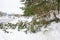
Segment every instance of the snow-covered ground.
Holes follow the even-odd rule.
[[[9,29],[7,30],[11,33],[5,33],[4,30],[3,32],[1,28],[0,31],[0,40],[60,40],[60,22],[58,23],[53,22],[49,25],[48,26],[48,27],[44,29],[43,27],[40,32],[34,33],[27,33],[27,35],[24,31],[24,29],[20,31],[19,32],[16,27],[15,31],[14,29]],[[32,21],[30,20],[32,19],[23,17],[17,18],[19,17],[14,17],[2,16],[4,17],[0,17],[0,22],[11,22],[15,23],[19,21],[16,20],[21,20],[26,21],[27,20]],[[60,17],[60,15],[57,15],[57,17]],[[45,30],[46,30],[46,31],[45,32]]]
[[[17,31],[17,28],[14,30],[9,29],[10,32],[11,30],[11,33],[4,33],[1,29],[0,32],[0,40],[60,40],[60,22],[58,23],[52,22],[54,23],[51,23],[50,27],[49,25],[47,29],[49,30],[45,32],[41,31],[36,33],[33,33],[29,34],[31,33],[26,34],[22,31]]]
[[[21,17],[9,16],[4,16],[0,17],[0,23],[7,23],[7,22],[15,24],[19,21],[21,21],[26,22],[24,21],[28,22],[31,22],[32,18],[33,17],[27,17],[19,16]]]

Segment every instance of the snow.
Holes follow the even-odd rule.
[[[8,29],[9,33],[5,33],[4,30],[3,32],[1,28],[0,31],[0,40],[60,40],[60,21],[59,23],[53,22],[49,25],[47,26],[49,27],[45,28],[42,27],[41,31],[36,33],[27,33],[27,34],[23,31],[27,29],[23,29],[20,31],[18,31],[16,27],[16,29]],[[15,23],[19,21],[17,20],[23,21],[27,21],[27,19],[29,23],[32,19],[30,16],[30,18],[26,18],[22,16],[23,17],[17,18],[19,17],[13,17],[15,18],[12,17],[10,18],[6,16],[2,16],[1,18],[0,16],[0,22],[8,22]],[[60,14],[56,16],[58,17],[59,18],[60,18]],[[51,18],[52,18],[52,17],[51,16]]]
[[[60,22],[58,23],[52,22],[48,27],[47,29],[49,30],[45,32],[41,31],[36,33],[26,33],[28,34],[24,33],[21,29],[21,31],[17,31],[17,28],[14,30],[11,29],[7,30],[12,32],[8,33],[4,33],[1,29],[0,32],[0,40],[60,40],[60,25],[59,27],[60,23]]]
[[[24,21],[28,22],[31,22],[32,18],[33,17],[26,17],[20,16],[19,18],[14,16],[4,16],[0,17],[0,23],[7,23],[7,22],[15,24],[19,21],[21,21],[26,22]]]
[[[16,27],[15,31],[14,29],[8,29],[9,33],[5,33],[4,30],[3,32],[1,28],[0,31],[0,40],[60,40],[60,22],[58,23],[53,22],[49,25],[48,26],[46,29],[42,28],[40,32],[34,33],[27,33],[27,34],[23,31],[27,29],[23,29],[20,31],[18,31]],[[19,1],[21,0],[16,1],[16,0],[11,1],[13,0],[1,0],[3,1],[0,0],[0,4],[1,6],[0,7],[0,11],[10,13],[17,13],[21,14],[19,13],[23,14],[23,11],[20,9],[18,8],[23,6],[25,5],[21,5]],[[1,22],[6,23],[8,22],[15,23],[19,21],[17,20],[24,21],[28,20],[29,23],[32,19],[33,18],[28,18],[22,17],[18,18],[14,17],[14,19],[12,15],[11,18],[7,16],[3,16],[1,17],[0,18],[0,24]],[[51,14],[51,18],[49,19],[53,19],[54,17],[52,13]],[[55,16],[58,16],[56,17],[60,18],[60,14]],[[47,30],[49,31],[44,31]],[[14,2],[15,1],[17,2]],[[1,5],[1,4],[2,4],[3,5]],[[10,4],[10,5],[9,6],[9,4]],[[12,5],[11,6],[11,4],[12,4]],[[20,6],[19,7],[19,5],[20,5]],[[57,13],[57,12],[56,11],[56,13]],[[38,21],[38,20],[37,19],[37,21]]]
[[[15,32],[11,33],[6,34],[8,33],[3,33],[2,31],[2,34],[0,30],[0,35],[1,37],[0,38],[3,38],[5,40],[39,40],[42,39],[40,40],[44,39],[45,35],[44,37],[42,33],[38,34],[40,33],[34,34],[25,34],[25,33],[21,31],[22,32],[19,32],[15,30],[13,31]],[[41,39],[40,37],[41,35]]]
[[[2,23],[4,23],[14,20],[11,18],[6,17],[8,16],[4,16],[0,17],[0,23],[4,22]]]

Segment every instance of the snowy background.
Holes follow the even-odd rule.
[[[11,29],[7,30],[11,33],[5,33],[4,30],[3,32],[1,28],[0,31],[0,40],[60,40],[60,22],[58,23],[53,22],[47,27],[49,28],[45,28],[49,31],[44,32],[45,29],[43,28],[41,29],[42,31],[35,33],[27,33],[27,35],[24,31],[23,33],[24,30],[18,31],[17,28],[14,30]],[[22,5],[19,1],[21,0],[0,0],[0,11],[5,12],[9,14],[13,13],[17,13],[22,14],[24,12],[20,9],[18,8],[23,6],[25,5]],[[0,23],[3,22],[5,23],[8,22],[16,23],[18,21],[16,20],[21,20],[26,21],[27,20],[31,21],[31,19],[29,19],[22,17],[18,18],[18,17],[10,16],[12,17],[7,16],[3,16],[1,17],[0,18]],[[60,15],[56,16],[60,18]],[[12,18],[14,17],[14,19]]]

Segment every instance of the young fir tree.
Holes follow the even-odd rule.
[[[38,31],[38,29],[40,29],[40,27],[44,26],[47,27],[48,24],[50,24],[51,22],[56,21],[56,22],[59,22],[60,20],[59,18],[57,18],[56,13],[55,11],[57,10],[58,12],[60,7],[59,6],[60,5],[60,2],[58,3],[59,0],[22,0],[22,2],[26,2],[24,4],[26,6],[24,7],[24,16],[35,16],[33,18],[30,26],[32,27],[30,28],[31,32],[35,32],[35,31]],[[50,11],[54,12],[52,13],[54,17],[54,19],[52,20],[52,19],[49,20],[50,17],[51,17],[51,14]],[[39,20],[38,22],[37,20]],[[36,25],[38,25],[37,27]],[[57,14],[58,14],[59,12]],[[32,25],[32,26],[31,25]]]

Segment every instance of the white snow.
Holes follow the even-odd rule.
[[[59,27],[60,23],[60,22],[58,23],[52,22],[50,26],[49,25],[47,29],[49,30],[45,32],[41,31],[36,33],[33,33],[29,34],[31,33],[26,34],[21,30],[22,31],[17,31],[17,27],[15,30],[10,29],[7,31],[11,31],[11,33],[4,33],[1,29],[0,32],[0,40],[60,40],[60,25]]]
[[[28,33],[26,34],[26,33],[24,33],[24,30],[26,30],[26,29],[24,29],[20,31],[18,31],[17,28],[14,30],[14,29],[8,29],[8,30],[10,33],[5,33],[4,31],[1,30],[0,28],[0,40],[60,40],[60,22],[59,23],[52,22],[50,25],[48,25],[48,27],[44,29],[43,27],[40,32],[37,32],[37,33]],[[13,18],[5,17],[4,15],[3,17],[0,17],[0,20],[2,20],[2,22],[12,22],[12,23],[15,23],[18,22],[17,20],[22,20],[25,21],[28,20],[29,23],[32,19],[29,18],[21,17],[20,18],[15,18],[14,20]],[[60,15],[57,15],[57,17],[60,17]],[[1,21],[0,22],[1,22]],[[46,30],[46,31],[45,31]]]
[[[6,33],[4,31],[2,31],[2,29],[0,29],[0,40],[60,40],[60,22],[59,23],[52,22],[50,25],[48,25],[48,28],[45,29],[43,28],[41,29],[42,31],[36,33],[28,33],[27,34],[23,32],[25,29],[24,30],[18,31],[17,28],[14,30],[14,29],[8,29],[8,30],[10,33]],[[20,13],[23,14],[23,11],[21,9],[18,8],[24,6],[24,5],[20,4],[20,2],[19,2],[20,0],[17,1],[16,0],[0,0],[0,4],[1,6],[0,6],[0,11],[2,11],[2,12],[7,12],[7,13],[19,13],[20,14]],[[31,18],[24,18],[24,17],[20,17],[20,18],[14,18],[14,19],[12,17],[10,18],[6,16],[2,16],[2,17],[0,17],[0,23],[3,22],[5,23],[5,22],[11,22],[11,23],[15,23],[18,22],[17,20],[23,20],[24,21],[28,20],[29,23],[32,20]],[[58,18],[60,18],[60,14],[59,15],[57,15]],[[52,20],[54,17],[51,17]],[[44,31],[44,30],[48,30],[48,31]],[[54,16],[51,14],[51,16]],[[11,4],[9,5],[9,4]],[[56,12],[56,13],[58,13]],[[15,1],[15,2],[14,1]]]

